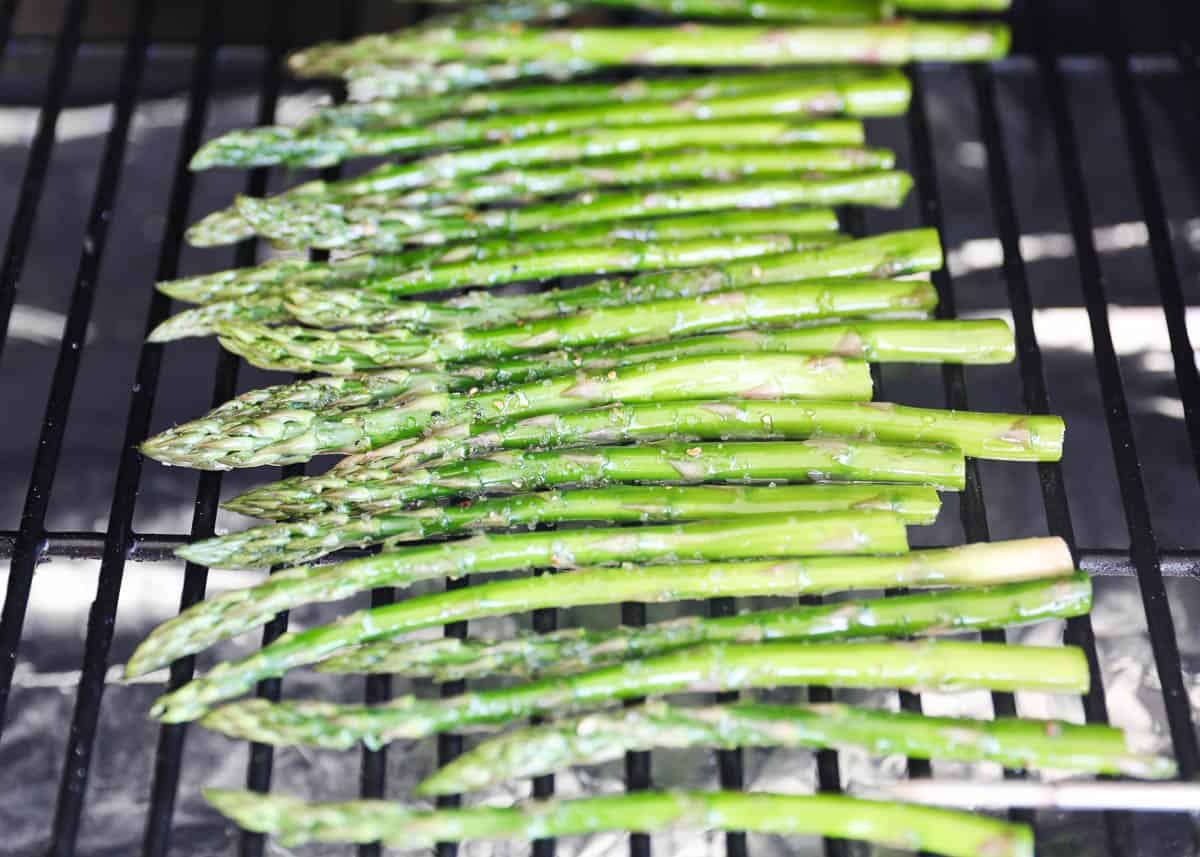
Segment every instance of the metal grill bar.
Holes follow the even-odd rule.
[[[0,354],[1,358],[18,284],[22,275],[53,147],[59,118],[80,42],[82,22],[87,0],[73,0],[65,12],[66,17],[55,48],[47,89],[32,144],[3,260],[0,264]],[[52,387],[43,424],[42,436],[35,454],[32,472],[11,564],[4,608],[0,616],[0,737],[4,731],[6,709],[32,583],[33,570],[38,558],[49,500],[62,444],[62,432],[56,428],[66,417],[70,397],[55,396]],[[68,353],[65,337],[57,366],[63,369],[61,377],[56,366],[55,379],[73,377],[78,355]]]
[[[1105,0],[1100,5],[1100,16],[1107,36],[1105,50],[1113,79],[1131,162],[1135,188],[1147,228],[1157,287],[1165,318],[1174,366],[1174,370],[1197,475],[1200,476],[1200,379],[1186,323],[1186,306],[1179,273],[1172,247],[1165,206],[1155,170],[1144,113],[1129,66],[1130,60],[1119,1]]]
[[[193,175],[188,167],[191,154],[200,143],[206,121],[217,45],[222,25],[221,2],[207,2],[205,6],[203,30],[193,63],[187,110],[174,170],[167,223],[164,230],[156,276],[160,280],[176,276],[194,184]],[[186,724],[167,724],[160,727],[142,850],[143,857],[165,857],[169,849],[184,746],[188,728]],[[209,472],[200,475],[189,538],[203,538],[214,532],[222,474]],[[203,598],[207,582],[207,568],[188,562],[185,567],[180,609],[185,609]],[[231,368],[218,370],[212,398],[214,406],[232,396],[235,390],[236,361],[222,352],[222,363],[231,364]],[[175,689],[191,679],[196,666],[193,655],[172,664],[168,688]],[[155,289],[148,314],[147,332],[170,312],[170,299]],[[153,378],[139,389],[150,389],[157,386],[157,364]],[[161,347],[147,346],[151,354],[161,354]]]
[[[1033,303],[1020,246],[1020,230],[1012,191],[1013,185],[995,97],[994,75],[988,69],[974,69],[972,75],[979,110],[982,135],[985,142],[993,211],[1003,250],[1003,267],[1018,349],[1018,366],[1026,411],[1036,414],[1051,413],[1040,349],[1033,323]],[[1090,616],[1085,615],[1068,620],[1065,640],[1083,648],[1088,661],[1091,689],[1082,699],[1087,722],[1107,723],[1108,719],[1104,689]],[[1039,475],[1049,533],[1064,538],[1074,554],[1076,546],[1061,465],[1057,462],[1039,464]],[[1132,835],[1131,820],[1127,814],[1105,813],[1109,853],[1119,856],[1127,852],[1126,844]]]
[[[1128,407],[1109,323],[1104,277],[1095,246],[1088,194],[1079,161],[1074,123],[1058,63],[1043,60],[1041,81],[1050,107],[1058,159],[1093,342],[1093,350],[1130,541],[1130,557],[1139,582],[1157,674],[1161,683],[1174,750],[1182,778],[1193,779],[1200,763],[1189,703],[1184,689],[1178,645],[1163,580],[1162,571]]]

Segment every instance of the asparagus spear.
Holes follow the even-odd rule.
[[[853,110],[881,111],[909,89],[907,79],[894,71],[838,67],[831,68],[725,74],[632,78],[618,83],[596,82],[512,87],[421,98],[385,99],[351,102],[322,109],[297,127],[306,134],[336,127],[378,129],[415,127],[436,118],[514,113],[526,114],[566,108],[614,106],[639,103],[672,102],[688,99],[698,102],[714,99],[800,87],[824,88],[831,95],[825,113],[836,111],[847,94],[854,99]]]
[[[492,261],[453,264],[449,267],[503,272],[494,279],[505,283],[523,272],[535,279],[566,275],[570,268],[583,275],[602,269],[606,259],[612,270],[672,269],[722,261],[819,248],[831,243],[827,233],[805,234],[774,233],[731,238],[694,240],[662,243],[618,239],[588,247],[586,238],[573,251],[535,250],[527,255],[501,256]],[[352,289],[332,289],[322,286],[299,291],[289,299],[287,293],[270,292],[193,308],[168,319],[151,331],[147,341],[162,342],[214,333],[219,322],[276,323],[295,319],[308,322],[309,307],[328,326],[338,327],[359,324],[366,314],[341,313],[334,300],[346,305],[365,290],[358,284]],[[424,325],[459,326],[481,315],[478,311],[460,310],[450,303],[426,303],[412,319]],[[413,277],[422,269],[432,273],[446,267],[426,265],[408,269],[400,276]],[[325,292],[337,293],[325,298]]]
[[[384,481],[426,462],[484,455],[498,449],[557,448],[588,444],[665,440],[737,440],[834,436],[859,437],[892,442],[933,442],[957,446],[971,457],[1019,461],[1055,461],[1061,457],[1064,426],[1059,417],[949,411],[906,407],[887,403],[697,401],[629,405],[501,423],[464,423],[415,441],[409,439],[343,460],[324,475],[290,478],[255,488],[225,503],[225,507],[242,514],[275,520],[334,512],[345,514],[362,511],[353,500],[334,505],[333,497],[361,482]]]
[[[247,829],[277,836],[289,845],[311,842],[381,842],[403,848],[432,847],[437,841],[476,838],[508,838],[520,840],[626,830],[653,833],[683,824],[707,829],[750,831],[774,834],[804,834],[864,840],[905,849],[913,848],[958,857],[1033,857],[1033,835],[1026,826],[953,810],[870,801],[838,795],[803,796],[732,792],[647,792],[570,800],[537,801],[511,808],[415,809],[391,801],[311,802],[277,794],[206,789],[205,797],[223,813]]]
[[[1070,575],[1073,565],[1068,549],[1060,539],[1036,538],[917,551],[893,556],[834,556],[742,562],[689,562],[673,565],[625,565],[615,568],[584,568],[555,575],[503,580],[410,598],[396,605],[347,618],[339,625],[381,628],[373,639],[385,642],[400,634],[453,621],[466,621],[553,606],[563,608],[631,601],[659,603],[719,597],[792,596],[895,587],[984,586]],[[322,569],[300,568],[280,573],[255,588],[213,596],[155,629],[135,652],[126,666],[127,676],[146,674],[177,658],[254,627],[254,617],[245,618],[252,606],[278,590],[277,578],[322,575]],[[505,557],[494,562],[478,549],[500,538],[502,546],[513,544],[510,536],[472,538],[464,560],[482,559],[487,565],[478,571],[504,570]],[[454,550],[448,545],[407,548],[403,552],[411,561],[412,574],[425,574],[419,557],[443,557]],[[376,567],[377,563],[357,561],[336,567],[354,576],[357,569]],[[369,645],[349,650],[346,657],[357,658]],[[442,561],[440,571],[454,574],[457,567]],[[412,581],[411,575],[392,575],[399,583]],[[266,605],[262,622],[270,615],[270,605]]]
[[[382,167],[356,178],[331,183],[315,182],[300,186],[282,197],[303,196],[319,197],[330,196],[350,197],[383,194],[484,173],[501,168],[515,168],[536,164],[562,163],[692,147],[789,146],[808,143],[859,147],[864,141],[863,125],[857,120],[833,119],[798,123],[774,121],[746,121],[738,123],[700,123],[612,129],[594,129],[436,155],[405,164]],[[220,211],[188,229],[187,240],[197,246],[233,243],[254,234],[236,212]]]
[[[934,488],[908,485],[815,484],[758,486],[692,485],[682,486],[613,485],[600,489],[583,488],[480,499],[474,502],[420,508],[373,515],[322,514],[297,522],[266,525],[197,542],[178,548],[176,555],[201,565],[230,568],[251,568],[307,562],[346,547],[363,547],[383,543],[390,546],[440,535],[572,521],[616,523],[656,522],[789,512],[809,512],[875,509],[894,512],[909,524],[929,524],[935,519],[941,503]]]
[[[513,28],[470,31],[450,28],[367,36],[350,42],[319,44],[292,54],[288,64],[293,73],[303,77],[340,74],[349,67],[366,62],[381,64],[457,60],[536,61],[563,64],[579,62],[592,67],[635,65],[763,66],[850,63],[899,65],[924,61],[988,61],[1006,55],[1010,38],[1007,28],[997,24],[896,21],[858,26],[820,26],[781,28],[754,26],[716,26],[692,24],[673,28],[586,28],[564,31]]]
[[[936,303],[937,293],[929,284],[900,281],[882,281],[868,285],[810,283],[767,285],[697,297],[675,298],[617,307],[599,307],[576,314],[482,329],[446,329],[426,336],[404,327],[371,331],[355,328],[333,331],[293,326],[272,327],[229,320],[213,322],[222,346],[257,366],[270,369],[344,374],[395,366],[434,366],[447,361],[480,361],[534,353],[557,347],[569,348],[625,341],[657,341],[720,329],[734,329],[762,324],[786,324],[825,317],[863,316],[884,312],[930,310]]]
[[[761,515],[736,519],[634,528],[604,528],[475,536],[461,541],[417,546],[328,566],[298,566],[275,574],[256,585],[209,598],[156,628],[136,650],[126,666],[127,675],[138,676],[266,622],[278,611],[308,603],[341,599],[377,586],[398,586],[436,577],[560,566],[648,561],[668,557],[671,561],[803,556],[819,553],[905,552],[905,528],[898,516],[882,510]],[[245,675],[314,662],[345,646],[393,635],[417,617],[417,628],[446,620],[409,612],[411,601],[376,609],[370,616],[360,612],[328,627],[286,635],[262,653],[217,670],[177,698],[215,699],[239,693]],[[788,576],[788,567],[781,566],[780,577]]]
[[[884,149],[808,143],[779,147],[693,148],[558,166],[524,168],[498,171],[440,183],[391,196],[391,204],[408,206],[429,205],[478,205],[620,186],[631,187],[702,180],[727,181],[754,176],[793,175],[800,173],[834,173],[892,169],[895,165],[894,152]],[[374,196],[356,198],[365,201],[374,201]]]
[[[476,90],[517,81],[547,83],[561,82],[597,70],[594,66],[582,61],[565,63],[537,60],[515,60],[511,62],[485,60],[477,62],[460,60],[444,61],[419,60],[397,64],[382,65],[367,63],[346,68],[342,74],[345,80],[349,99],[353,101],[366,101],[388,98],[423,96],[437,96],[460,91]]]
[[[356,255],[329,262],[315,262],[296,257],[275,258],[256,267],[234,269],[158,283],[157,288],[174,299],[195,303],[209,303],[279,290],[291,286],[348,286],[402,274],[421,266],[528,254],[539,250],[631,240],[642,241],[669,241],[778,233],[812,236],[813,242],[832,243],[839,239],[837,219],[832,209],[806,208],[786,210],[749,210],[638,220],[625,223],[580,226],[571,230],[524,233],[508,238],[474,241],[464,244],[428,246],[389,255]]]
[[[871,376],[865,363],[832,357],[762,354],[681,359],[670,363],[630,367],[592,376],[554,377],[521,386],[465,394],[431,393],[339,411],[327,416],[298,409],[252,412],[239,421],[211,415],[176,427],[142,443],[143,454],[165,463],[204,469],[221,469],[305,461],[322,452],[364,451],[406,437],[415,437],[436,425],[447,425],[464,420],[504,421],[525,416],[573,411],[616,402],[646,402],[730,397],[740,399],[821,398],[866,401],[871,397]]]
[[[675,101],[591,105],[564,108],[538,113],[502,114],[497,116],[445,118],[427,125],[374,129],[349,126],[329,127],[313,132],[274,125],[231,131],[203,145],[192,158],[190,169],[201,170],[219,166],[246,167],[285,165],[297,167],[327,167],[352,158],[390,155],[527,138],[597,127],[625,127],[780,116],[813,117],[837,113],[860,117],[901,114],[906,110],[910,93],[907,78],[896,73],[873,79],[826,79],[821,81],[725,96],[707,97],[698,85],[690,96]]]
[[[439,682],[507,675],[527,678],[575,673],[704,642],[748,643],[762,640],[837,639],[931,635],[983,630],[1085,614],[1091,607],[1091,585],[1085,573],[1061,580],[1036,580],[983,589],[950,590],[861,601],[796,607],[711,619],[692,617],[642,627],[605,630],[567,629],[545,635],[530,634],[503,641],[469,640],[447,637],[429,641],[386,640],[352,649],[317,665],[319,670],[332,673],[383,673],[430,677]]]
[[[429,795],[460,793],[563,770],[571,766],[597,764],[621,757],[627,751],[703,746],[730,749],[746,746],[801,748],[857,748],[878,756],[902,753],[910,758],[939,759],[970,763],[993,762],[1015,769],[1047,769],[1080,773],[1125,775],[1158,779],[1173,777],[1176,765],[1168,758],[1135,752],[1127,746],[1125,732],[1112,726],[1008,717],[985,721],[865,709],[831,703],[800,706],[753,704],[699,707],[682,707],[655,701],[637,708],[595,713],[543,725],[521,728],[482,742],[417,785],[416,794]]]
[[[791,178],[770,178],[720,184],[685,185],[655,190],[614,191],[519,208],[500,208],[448,214],[412,209],[357,207],[300,196],[265,199],[242,196],[235,201],[239,215],[261,235],[287,247],[396,252],[410,244],[437,243],[540,229],[559,229],[579,224],[686,213],[751,208],[774,208],[792,205],[831,205],[856,204],[895,207],[901,204],[912,184],[907,173],[891,171]]]
[[[360,743],[376,749],[396,739],[413,740],[470,727],[500,725],[531,716],[602,707],[624,699],[687,692],[710,692],[813,685],[955,691],[978,690],[1086,693],[1090,680],[1083,651],[1074,647],[1042,647],[923,639],[918,642],[813,643],[778,641],[743,644],[704,644],[565,677],[548,677],[525,684],[428,701],[405,696],[380,706],[342,705],[312,701],[273,703],[261,698],[225,705],[202,716],[204,726],[230,736],[275,745],[305,745],[346,750]],[[218,701],[204,694],[197,699],[194,682],[158,700],[151,713],[165,722],[179,722],[204,714],[204,702]],[[239,687],[239,694],[254,686]]]
[[[877,444],[836,438],[815,438],[798,442],[696,444],[669,442],[642,447],[601,447],[562,451],[502,452],[479,458],[394,474],[380,480],[357,480],[328,488],[319,496],[322,504],[338,509],[348,508],[357,513],[376,513],[395,509],[407,504],[445,498],[529,490],[568,484],[594,486],[633,481],[660,481],[680,484],[742,480],[809,481],[857,481],[923,484],[956,491],[963,487],[963,456],[957,449],[942,446]]]
[[[289,190],[284,196],[336,202],[352,200],[364,207],[472,206],[619,186],[630,187],[699,180],[728,180],[758,176],[787,176],[802,173],[842,173],[895,167],[894,156],[889,150],[813,143],[802,143],[771,147],[705,148],[646,153],[557,166],[515,168],[444,181],[402,193],[391,189],[373,193],[346,194],[338,188],[362,186],[363,180],[350,180],[350,184],[315,182]],[[253,235],[253,231],[233,207],[209,215],[190,229],[188,239],[197,244],[229,243]],[[370,182],[381,181],[391,167],[372,174]]]

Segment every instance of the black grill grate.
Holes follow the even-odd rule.
[[[18,528],[0,531],[0,558],[11,562],[0,630],[0,734],[2,738],[36,567],[50,558],[99,560],[56,803],[44,835],[55,857],[93,850],[81,836],[124,572],[129,561],[166,561],[176,544],[213,533],[223,481],[219,474],[199,475],[190,535],[135,532],[134,524],[143,466],[135,447],[151,430],[163,369],[163,348],[143,345],[138,357],[120,454],[111,464],[114,486],[105,531],[49,531],[51,503],[86,349],[95,293],[108,247],[109,224],[117,201],[134,118],[156,56],[155,25],[169,4],[161,0],[135,0],[112,99],[113,113],[98,166],[71,293]],[[1008,75],[1033,75],[1050,117],[1054,157],[1093,345],[1091,356],[1128,536],[1128,550],[1078,546],[1063,465],[1046,463],[1037,469],[1046,530],[1069,541],[1081,565],[1095,576],[1133,578],[1138,585],[1173,752],[1186,779],[1197,775],[1200,758],[1166,578],[1200,578],[1200,549],[1164,550],[1157,536],[1132,413],[1111,328],[1105,271],[1094,236],[1093,206],[1063,58],[1056,50],[1062,25],[1053,4],[1035,0],[1013,14],[1019,47],[1029,55],[964,72],[986,165],[977,199],[987,195],[1018,345],[1017,378],[1024,407],[1033,414],[1052,411],[1046,361],[1034,332],[1035,292],[1022,252],[1017,185],[1022,178],[1011,169],[999,89]],[[1151,258],[1142,299],[1164,310],[1173,375],[1195,472],[1177,473],[1179,481],[1200,476],[1200,384],[1186,322],[1185,274],[1175,253],[1152,132],[1126,30],[1136,4],[1114,0],[1085,3],[1096,45],[1090,73],[1112,85],[1127,148],[1127,163]],[[68,0],[56,39],[22,47],[47,53],[49,66],[0,265],[0,358],[18,292],[34,288],[25,275],[78,59],[88,48],[86,23],[104,3]],[[185,164],[206,132],[225,45],[237,6],[205,2],[190,53],[191,70],[155,276],[166,280],[180,272],[184,229],[192,217],[196,180]],[[942,230],[944,166],[938,159],[929,91],[939,69],[913,68],[914,102],[906,127],[919,221]],[[164,857],[172,847],[175,806],[185,762],[186,726],[160,728],[143,819],[128,816],[128,826],[142,825],[145,857]],[[279,62],[309,4],[263,1],[269,29],[258,39],[257,122],[273,122],[284,84]],[[1194,41],[1200,37],[1200,12],[1187,0],[1164,0],[1163,53],[1170,53],[1167,73],[1191,85],[1190,115],[1179,118],[1179,133],[1194,144],[1200,64]],[[1159,849],[1144,819],[1118,812],[1106,817],[1104,839],[1111,855],[1181,853]],[[961,535],[972,542],[990,537],[983,468],[971,463],[959,506]],[[1095,688],[1082,702],[1088,721],[1105,722],[1108,712],[1092,620],[1085,617],[1068,622],[1067,640],[1087,649]],[[327,35],[349,37],[378,11],[372,0],[342,0],[323,12],[334,23]],[[363,797],[387,795],[387,751],[363,752],[358,788]],[[943,403],[956,409],[975,405],[971,373],[951,366],[942,372]],[[214,359],[211,402],[223,402],[238,390],[239,363],[224,352]],[[749,778],[743,752],[718,752],[716,774],[725,788],[742,788]],[[270,789],[274,759],[269,747],[255,746],[250,753],[246,781],[251,788]],[[25,4],[10,0],[0,7],[0,61],[11,59],[14,23]],[[651,754],[637,753],[625,760],[628,788],[652,786]],[[189,563],[184,572],[181,608],[204,597],[208,572]],[[836,789],[843,778],[835,752],[818,753],[816,778],[823,788]],[[171,303],[144,283],[125,284],[148,295],[146,331],[167,316]],[[934,276],[944,316],[956,315],[957,285],[946,270]],[[361,691],[367,702],[385,701],[393,691],[387,677],[371,677]],[[241,190],[257,196],[269,188],[268,170],[249,173]],[[236,848],[245,857],[264,854],[263,838],[243,833]],[[462,751],[461,737],[441,736],[436,751],[442,762]],[[726,853],[740,857],[754,850],[743,834],[726,836]],[[173,665],[169,682],[175,687],[191,678],[192,658]],[[631,837],[630,855],[642,857],[658,850],[648,836]],[[644,605],[623,605],[620,619],[630,625],[647,621]],[[234,250],[235,265],[253,264],[259,249],[250,241]],[[532,617],[538,631],[557,627],[559,615],[550,609]],[[1000,715],[1017,710],[1012,695],[995,695],[992,708]],[[853,233],[867,230],[864,216],[849,211],[844,224]],[[288,618],[281,616],[266,629],[265,640],[284,632]],[[553,794],[554,779],[535,780],[532,794]],[[930,776],[930,764],[913,760],[908,769],[911,776]],[[554,841],[533,843],[536,857],[553,855]],[[730,612],[735,605],[721,600],[708,606],[713,615]],[[920,697],[902,693],[899,704],[919,711]],[[826,854],[849,854],[845,843],[827,842]],[[394,592],[372,592],[372,604],[389,603]],[[263,695],[279,695],[277,680],[259,687]],[[896,380],[890,372],[875,374],[882,388]],[[1200,190],[1200,168],[1192,168],[1192,191]],[[446,634],[464,635],[462,623],[447,627]],[[376,846],[361,846],[362,857],[379,854]]]

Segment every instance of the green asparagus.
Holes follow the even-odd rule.
[[[628,79],[619,83],[593,82],[515,87],[449,94],[435,97],[357,101],[324,108],[298,125],[298,129],[308,134],[339,126],[365,129],[408,128],[443,117],[505,114],[512,113],[525,115],[563,108],[596,107],[691,100],[696,102],[800,87],[823,88],[831,98],[825,112],[837,111],[845,94],[852,96],[856,110],[884,109],[887,104],[909,90],[907,79],[893,71],[835,67],[831,68],[725,74],[710,76],[687,75]],[[875,92],[880,101],[866,99]]]
[[[526,841],[548,837],[630,830],[652,833],[683,825],[705,829],[751,831],[778,835],[801,834],[864,840],[898,848],[934,852],[954,857],[1034,857],[1033,833],[1024,825],[951,810],[863,800],[839,795],[802,796],[733,792],[647,792],[570,800],[540,801],[510,808],[416,809],[391,801],[311,802],[277,794],[207,789],[204,796],[218,809],[246,829],[277,836],[287,845],[315,842],[380,842],[402,848],[432,848],[438,841],[481,838],[506,838]]]
[[[836,216],[831,209],[808,208],[784,210],[750,210],[638,220],[625,223],[581,226],[565,231],[538,231],[505,238],[459,244],[427,246],[392,255],[356,255],[325,263],[290,257],[271,260],[256,267],[235,269],[158,283],[157,288],[174,299],[197,304],[234,299],[295,286],[350,286],[407,273],[422,266],[522,255],[570,246],[601,245],[619,241],[673,241],[778,233],[811,236],[815,247],[840,240]]]
[[[658,481],[681,484],[760,480],[809,482],[846,481],[922,484],[952,490],[963,488],[964,462],[961,452],[953,447],[905,444],[901,445],[872,443],[833,437],[822,437],[796,442],[695,444],[672,441],[638,447],[594,447],[572,450],[498,452],[484,457],[451,462],[428,468],[388,474],[380,480],[355,479],[326,485],[318,499],[322,505],[356,514],[385,512],[418,502],[532,490],[569,484],[594,487],[632,481]],[[270,517],[288,513],[281,509],[275,509]],[[293,514],[298,503],[286,507]],[[262,493],[257,500],[265,504]]]
[[[307,562],[346,547],[361,547],[384,543],[390,546],[440,535],[571,521],[618,523],[654,522],[788,512],[810,512],[876,509],[897,513],[908,524],[929,524],[935,519],[941,502],[934,488],[904,485],[811,484],[807,485],[739,486],[703,485],[674,486],[614,485],[601,489],[581,489],[524,494],[372,515],[328,513],[298,522],[267,525],[199,541],[177,549],[178,556],[201,565],[230,568],[251,568]]]
[[[581,63],[594,68],[615,65],[666,66],[763,66],[850,63],[898,65],[926,61],[986,61],[1003,57],[1009,49],[1010,31],[1000,24],[897,21],[857,26],[819,26],[779,28],[690,24],[671,28],[586,28],[557,31],[515,27],[487,30],[438,29],[367,36],[350,42],[318,44],[295,53],[288,59],[291,70],[301,77],[336,75],[365,62],[380,64],[460,60],[532,61],[559,64]]]
[[[1176,766],[1169,758],[1136,752],[1127,746],[1125,732],[1112,726],[1006,717],[988,721],[873,710],[830,703],[799,706],[752,704],[700,707],[678,707],[656,702],[636,708],[597,713],[517,730],[489,739],[458,757],[419,784],[415,792],[424,795],[460,793],[563,770],[571,766],[597,764],[622,757],[624,752],[700,746],[733,749],[744,746],[834,749],[852,747],[879,756],[900,753],[911,758],[948,760],[968,763],[993,762],[1015,769],[1047,769],[1079,773],[1123,775],[1157,779],[1174,777]]]
[[[190,169],[203,170],[219,166],[246,167],[282,165],[297,167],[327,167],[352,158],[400,154],[529,138],[597,127],[626,127],[786,116],[805,118],[839,113],[859,117],[902,114],[907,108],[910,92],[907,77],[896,73],[871,79],[831,79],[742,94],[706,97],[698,84],[692,95],[676,101],[589,105],[540,112],[442,119],[427,125],[374,129],[349,126],[327,127],[314,132],[278,126],[231,131],[203,145],[191,160]]]
[[[790,439],[837,436],[905,443],[942,443],[958,447],[969,457],[1016,461],[1055,461],[1061,459],[1064,425],[1059,417],[950,411],[907,407],[886,403],[697,401],[628,405],[500,423],[468,422],[435,432],[424,438],[403,440],[343,460],[325,474],[292,478],[254,488],[225,503],[227,509],[251,516],[276,520],[335,512],[343,514],[362,512],[353,501],[334,505],[333,498],[363,482],[383,482],[422,464],[485,455],[499,449],[554,448],[629,441]]]
[[[349,329],[333,331],[294,326],[270,327],[255,323],[226,320],[212,322],[223,347],[257,366],[268,369],[346,374],[391,367],[436,367],[445,362],[489,360],[535,353],[558,347],[572,348],[626,341],[653,342],[715,330],[774,324],[789,324],[826,317],[852,317],[899,311],[927,311],[936,304],[937,294],[930,284],[901,281],[880,281],[865,285],[848,282],[782,284],[723,291],[699,297],[675,298],[623,306],[599,307],[573,315],[552,317],[493,328],[445,329],[426,335],[404,327],[379,330]],[[814,336],[817,348],[829,342]]]
[[[693,147],[788,146],[803,144],[859,146],[864,142],[863,125],[857,120],[833,119],[799,123],[752,121],[736,123],[708,123],[591,130],[446,153],[399,165],[385,166],[358,177],[332,183],[314,182],[302,185],[281,197],[357,197],[390,193],[489,172],[501,168],[517,168],[528,165],[562,163]],[[186,234],[189,242],[197,246],[234,243],[254,234],[235,211],[220,211],[195,224]]]
[[[565,677],[548,677],[525,684],[434,700],[402,697],[380,706],[341,705],[314,701],[274,703],[258,698],[230,704],[205,713],[205,703],[218,700],[195,692],[196,681],[157,701],[151,713],[164,722],[179,722],[203,715],[204,726],[230,736],[280,746],[303,745],[345,750],[359,743],[377,749],[396,739],[414,740],[465,728],[502,725],[531,716],[593,709],[631,698],[681,693],[818,685],[848,687],[955,691],[976,690],[1084,693],[1090,685],[1084,652],[1076,647],[1042,647],[986,643],[925,640],[917,642],[815,643],[776,641],[747,644],[704,644]],[[240,694],[253,687],[250,683],[237,689]]]
[[[440,243],[540,229],[559,229],[573,225],[677,214],[752,208],[775,208],[793,205],[831,205],[856,204],[895,207],[902,203],[912,185],[908,174],[890,170],[822,176],[753,179],[739,182],[675,186],[659,189],[588,193],[564,200],[517,208],[499,208],[447,213],[417,209],[361,207],[298,196],[266,199],[242,196],[235,201],[238,214],[260,235],[286,247],[397,252],[412,244]]]
[[[386,640],[353,649],[319,664],[317,670],[333,673],[382,673],[429,677],[440,682],[508,675],[530,678],[551,675],[567,675],[704,642],[748,643],[765,640],[838,639],[932,635],[998,628],[1084,614],[1091,609],[1091,580],[1083,573],[1064,580],[1045,579],[981,589],[953,590],[766,611],[713,619],[690,617],[643,627],[606,630],[568,629],[544,635],[531,634],[504,641],[466,640],[450,637],[426,641]]]
[[[903,553],[907,548],[904,523],[897,515],[879,510],[746,516],[730,520],[628,528],[601,528],[475,536],[461,541],[409,547],[329,566],[300,566],[281,571],[259,584],[208,598],[153,630],[125,665],[128,676],[140,675],[265,623],[277,612],[311,602],[339,600],[375,587],[408,585],[419,580],[467,574],[654,560],[722,560],[838,553]],[[314,662],[345,646],[393,635],[412,618],[408,601],[367,614],[352,614],[334,625],[282,637],[264,652],[211,673],[177,698],[237,695],[245,675]],[[441,624],[445,618],[425,616],[423,622]],[[787,577],[788,566],[778,567],[779,577]]]
[[[363,407],[341,410],[327,416],[318,411],[299,408],[249,413],[242,421],[211,414],[152,437],[141,445],[144,454],[164,463],[203,469],[225,469],[302,461],[327,452],[359,452],[465,420],[502,422],[527,416],[575,411],[606,404],[722,398],[759,400],[792,398],[864,401],[871,399],[872,383],[867,363],[835,357],[811,357],[777,354],[758,354],[681,359],[664,364],[646,364],[594,375],[558,376],[515,387],[462,393],[437,392],[376,402]]]

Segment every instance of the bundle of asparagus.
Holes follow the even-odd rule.
[[[895,12],[1003,9],[1007,0],[598,0],[667,15],[788,22],[787,28],[706,24],[613,29],[526,29],[520,22],[557,22],[582,7],[580,0],[510,0],[452,11],[422,29],[305,49],[290,59],[300,76],[341,75],[361,101],[322,109],[298,125],[232,132],[204,146],[192,166],[331,165],[353,157],[417,153],[420,157],[336,182],[310,182],[268,199],[244,198],[194,225],[188,239],[204,246],[263,236],[290,250],[334,249],[330,262],[294,257],[158,285],[166,295],[195,305],[153,331],[155,342],[215,333],[224,347],[264,368],[323,374],[248,393],[145,442],[144,453],[165,463],[212,470],[307,461],[318,454],[351,453],[327,472],[255,487],[225,505],[269,523],[180,548],[179,556],[204,565],[244,568],[290,565],[264,580],[201,601],[153,631],[126,664],[129,676],[143,675],[264,624],[280,611],[436,578],[560,568],[561,575],[509,577],[353,612],[332,623],[284,635],[258,652],[220,665],[157,700],[151,714],[168,723],[195,720],[236,738],[343,749],[464,730],[505,728],[533,715],[559,719],[497,735],[425,780],[419,794],[442,795],[660,747],[831,747],[1096,774],[1172,777],[1171,761],[1131,751],[1119,729],[1010,718],[987,723],[831,705],[608,706],[635,697],[790,686],[1086,691],[1091,678],[1080,650],[934,639],[946,634],[1079,616],[1091,609],[1091,585],[1058,538],[909,551],[906,527],[934,520],[942,491],[963,487],[966,457],[1051,462],[1062,456],[1064,426],[1057,417],[954,412],[875,402],[868,363],[1000,363],[1014,359],[1012,333],[1002,322],[929,320],[938,298],[927,277],[943,263],[937,234],[921,229],[849,241],[828,205],[900,206],[912,185],[889,151],[865,147],[862,118],[902,114],[911,92],[896,70],[832,67],[491,87],[507,80],[574,77],[613,66],[762,66],[989,59],[1006,51],[1007,31],[998,24],[889,20]],[[808,832],[961,855],[1031,855],[1028,827],[954,812],[833,796],[648,793],[496,809],[431,810],[367,801],[328,803],[211,790],[208,799],[242,826],[296,841],[349,841],[411,845],[463,837],[547,836],[692,822],[713,829]],[[851,600],[617,629],[574,629],[495,640],[413,639],[413,631],[555,606],[840,593]],[[263,680],[309,664],[327,673],[385,672],[445,681],[505,676],[522,682],[433,701],[406,696],[379,706],[235,699]],[[382,546],[384,552],[328,565],[302,565],[347,547]],[[871,589],[927,589],[880,599]]]

